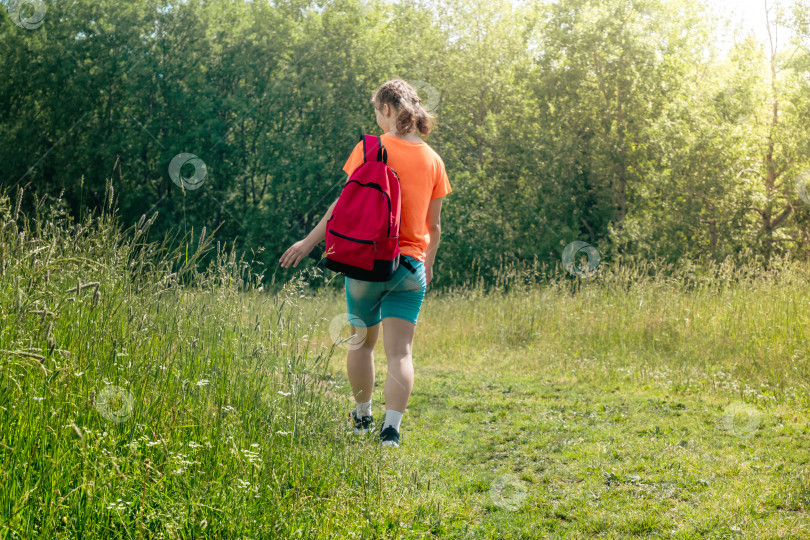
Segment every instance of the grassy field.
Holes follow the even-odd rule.
[[[170,251],[142,240],[151,223],[146,219],[125,231],[109,211],[78,225],[46,206],[30,219],[16,211],[16,201],[0,198],[0,538],[810,538],[810,454],[807,422],[810,411],[810,298],[807,266],[779,261],[769,273],[726,265],[675,268],[649,263],[602,265],[599,276],[585,280],[534,269],[505,267],[495,287],[476,285],[427,295],[414,342],[416,385],[402,424],[402,446],[382,449],[373,438],[350,436],[344,421],[352,402],[345,370],[345,305],[340,292],[309,289],[306,270],[278,290],[264,290],[254,269],[203,233],[185,250]],[[373,398],[375,417],[382,419],[385,360],[382,341],[375,352],[379,382]],[[210,249],[218,256],[204,273],[194,263]]]

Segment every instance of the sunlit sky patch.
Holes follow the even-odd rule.
[[[769,46],[769,39],[766,21],[766,8],[770,9],[771,22],[773,23],[775,15],[774,8],[778,3],[789,18],[795,0],[704,0],[710,9],[720,16],[728,21],[730,26],[724,29],[718,27],[719,37],[719,45],[721,49],[727,51],[735,41],[742,41],[750,31],[754,34],[767,50]],[[790,40],[791,34],[788,28],[781,25],[778,29],[778,40],[777,47],[781,50],[785,50]],[[510,0],[515,5],[519,5],[537,0]],[[538,0],[540,1],[553,2],[557,0]]]
[[[735,28],[752,31],[765,46],[769,48],[769,40],[766,22],[766,7],[771,9],[777,4],[777,0],[706,0],[717,12],[732,21],[732,26],[722,37],[723,45],[727,46],[734,42],[735,36]],[[791,34],[787,28],[780,26],[778,30],[778,41],[777,46],[781,49],[787,46]],[[793,4],[793,0],[779,0],[778,2],[788,15]],[[743,36],[738,34],[736,39],[741,40]],[[775,11],[771,10],[771,21]]]

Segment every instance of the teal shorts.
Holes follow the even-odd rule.
[[[424,263],[411,256],[404,255],[401,257],[413,267],[414,272],[408,269],[406,265],[401,263],[391,279],[385,282],[372,282],[357,280],[344,276],[349,321],[355,326],[371,327],[381,322],[382,318],[389,317],[401,318],[416,324],[426,290],[426,279]]]

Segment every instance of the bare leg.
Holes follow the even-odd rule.
[[[385,402],[386,410],[392,410],[404,413],[413,387],[414,373],[412,358],[412,346],[416,325],[409,321],[395,317],[387,317],[382,320],[384,340],[384,346],[388,362],[388,370],[385,385]]]
[[[371,400],[375,379],[375,373],[373,359],[373,351],[379,335],[379,323],[365,329],[365,338],[361,346],[351,345],[347,357],[347,373],[356,402],[367,402]],[[352,325],[353,335],[357,333],[357,329]],[[353,344],[351,340],[346,343]]]

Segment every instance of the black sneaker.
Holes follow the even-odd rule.
[[[381,444],[384,446],[394,447],[398,447],[400,438],[399,433],[392,425],[390,425],[381,430],[380,435]]]
[[[373,431],[373,416],[371,415],[360,418],[356,417],[356,409],[351,411],[347,422],[350,428],[352,428],[355,435],[365,434]]]

